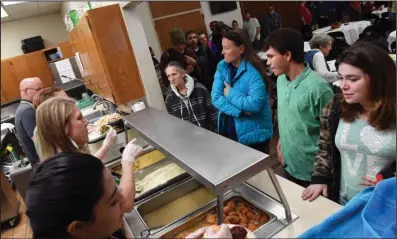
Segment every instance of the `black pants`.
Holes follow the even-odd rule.
[[[310,41],[313,35],[312,33],[311,26],[312,25],[306,25],[302,26],[301,31],[305,42],[306,41]]]
[[[318,17],[317,20],[319,28],[321,28],[325,27],[329,25],[328,20],[328,18],[322,18]]]
[[[270,140],[265,141],[260,143],[248,145],[247,146],[262,152],[266,154],[269,154],[270,150],[269,151]]]
[[[311,183],[310,181],[306,181],[298,179],[294,177],[284,169],[283,171],[284,177],[285,178],[288,180],[293,182],[305,188],[309,186]]]
[[[362,15],[362,13],[355,10],[352,10],[352,20],[355,21],[361,21]]]

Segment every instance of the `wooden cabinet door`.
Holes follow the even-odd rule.
[[[18,81],[18,83],[24,79],[27,78],[32,77],[28,64],[27,57],[26,55],[22,55],[10,59],[12,65],[15,72],[15,75]]]
[[[97,84],[104,85],[108,85],[104,67],[100,56],[98,50],[95,37],[93,34],[89,25],[89,20],[86,16],[85,18],[81,24],[81,29],[82,37],[83,37],[86,44],[87,50],[89,54],[90,59],[90,63],[89,66],[92,79],[90,83],[92,84],[99,85]]]
[[[3,101],[4,100],[9,101],[15,100],[20,98],[20,94],[19,87],[20,80],[18,80],[15,74],[14,68],[11,60],[2,60],[1,63],[1,82],[2,90],[5,92],[2,92],[2,103]],[[4,99],[3,100],[3,95],[4,95]]]
[[[206,32],[206,29],[204,19],[199,10],[194,12],[191,12],[186,14],[178,15],[173,17],[165,18],[159,20],[155,20],[154,22],[158,38],[163,52],[167,50],[168,48],[172,47],[169,34],[172,29],[176,27],[180,28],[184,30],[192,29],[198,31]]]
[[[91,72],[90,74],[88,63],[90,62],[90,58],[87,49],[86,44],[82,35],[81,30],[81,20],[78,25],[73,29],[73,32],[75,39],[76,53],[77,51],[80,60],[81,66],[81,74],[85,81],[87,81],[90,76]]]
[[[62,52],[63,58],[69,58],[74,56],[73,48],[71,43],[68,41],[64,42],[63,42],[58,45],[60,48]]]
[[[182,12],[189,11],[196,9],[201,9],[201,5],[199,1],[190,1],[192,2],[184,1],[150,1],[149,4],[151,10],[152,18],[156,18],[174,14]]]
[[[54,84],[54,80],[48,64],[42,51],[35,51],[37,52],[33,52],[26,55],[29,68],[31,76],[40,78],[42,80],[44,87],[48,87],[53,85]]]
[[[6,96],[2,87],[1,88],[1,103],[4,103],[8,101],[7,97]]]
[[[115,98],[115,103],[120,104],[124,104],[132,100],[140,98],[145,95],[135,57],[128,34],[121,11],[119,4],[115,4],[106,7],[98,8],[88,11],[88,24],[93,34],[100,57],[104,67],[110,88]],[[105,93],[105,88],[103,90]]]

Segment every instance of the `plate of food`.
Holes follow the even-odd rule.
[[[229,224],[225,224],[229,226],[232,236],[233,239],[257,238],[253,232],[246,228],[239,225]],[[216,225],[211,226],[211,228],[216,232],[218,232],[220,230],[220,226]],[[203,238],[209,238],[208,235],[204,234]]]
[[[110,125],[103,125],[99,127],[96,127],[93,131],[89,133],[89,141],[94,141],[105,136],[112,128]]]
[[[116,113],[111,113],[113,114],[105,115],[103,116],[96,121],[95,120],[94,124],[96,127],[100,127],[104,125],[111,125],[123,120],[120,114]]]

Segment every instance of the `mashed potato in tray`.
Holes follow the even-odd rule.
[[[143,179],[136,181],[136,191],[140,193],[143,193],[148,191],[158,186],[166,183],[170,180],[184,173],[185,173],[185,171],[177,165],[175,163],[172,163],[160,168],[153,172],[145,176]]]
[[[166,156],[158,150],[154,150],[138,157],[136,160],[135,164],[133,166],[134,173],[149,166],[165,159],[166,159]],[[116,173],[121,175],[122,170],[121,169],[121,165],[120,165],[116,167],[111,170]]]

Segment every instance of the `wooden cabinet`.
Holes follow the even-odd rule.
[[[13,67],[14,72],[15,76],[19,81],[19,82],[24,79],[32,76],[29,69],[27,56],[26,55],[22,55],[20,56],[14,57],[10,59],[11,63],[11,64]]]
[[[73,50],[72,48],[72,44],[68,41],[60,43],[58,45],[62,52],[63,59],[64,58],[69,58],[74,56]]]
[[[36,51],[31,53],[7,59],[1,61],[1,69],[2,103],[19,99],[20,98],[19,85],[22,80],[26,78],[33,77],[39,77],[43,82],[44,87],[48,87],[54,84],[53,77],[42,51]]]
[[[162,17],[183,12],[190,11],[196,9],[200,9],[201,5],[199,1],[185,2],[187,1],[150,1],[149,4],[151,10],[152,18],[156,19],[154,18]]]
[[[8,101],[6,96],[4,92],[2,86],[1,89],[1,103],[4,103]]]
[[[117,104],[124,104],[136,99],[143,97],[145,95],[135,57],[129,38],[119,4],[115,4],[108,6],[94,9],[89,11],[81,18],[79,22],[69,35],[74,50],[79,53],[84,72],[85,85],[95,93],[99,94],[111,101]]]
[[[20,98],[19,85],[20,81],[17,77],[14,69],[12,60],[2,60],[1,63],[1,81],[2,93],[1,102],[3,103],[7,101],[12,101]],[[16,61],[14,60],[14,62],[18,62]]]
[[[36,77],[40,78],[43,82],[44,87],[48,87],[53,85],[54,82],[53,77],[49,68],[48,64],[45,59],[43,54],[41,51],[37,51],[26,55],[28,65],[30,73],[30,77]]]
[[[159,20],[155,20],[154,22],[158,38],[163,52],[167,50],[168,48],[172,47],[169,34],[172,29],[176,27],[180,28],[184,30],[192,29],[198,32],[206,32],[206,29],[204,19],[200,12],[201,11],[196,11],[188,13],[171,17],[164,18]],[[150,2],[153,3],[155,2]]]

